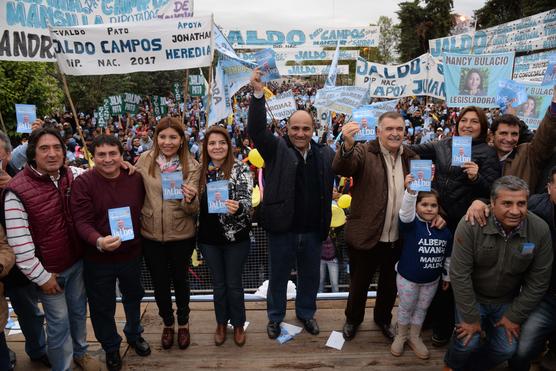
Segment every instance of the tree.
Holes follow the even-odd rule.
[[[174,82],[182,82],[186,72],[180,69],[175,71],[143,72],[117,75],[81,76],[68,76],[68,84],[71,96],[79,112],[90,112],[102,104],[103,100],[109,96],[121,94],[125,92],[133,93],[144,96],[149,95],[158,95],[165,96],[171,92],[171,87]]]
[[[37,117],[51,114],[53,110],[62,108],[63,104],[63,92],[60,87],[56,78],[55,66],[53,63],[19,62],[0,61],[0,109],[10,137],[14,135],[16,126],[15,104],[33,104],[37,106]]]
[[[424,0],[425,8],[420,5],[420,0],[414,0],[411,2],[405,2],[399,3],[400,10],[397,11],[400,22],[399,26],[400,30],[400,41],[398,49],[402,61],[404,62],[417,57],[428,51],[428,40],[448,35],[453,23],[453,19],[451,12],[453,5],[453,0]]]
[[[399,9],[397,12],[399,20],[400,41],[398,47],[398,51],[400,55],[400,61],[403,62],[408,61],[422,54],[422,51],[425,50],[424,45],[424,41],[416,31],[425,20],[424,9],[420,7],[419,0],[414,0],[411,2],[403,2],[399,4]]]
[[[391,18],[384,16],[380,16],[378,21],[379,33],[380,31],[378,47],[379,57],[379,62],[385,64],[390,64],[395,62],[397,58],[396,51],[399,42],[400,34],[400,30],[393,22]]]
[[[475,11],[475,16],[477,19],[477,28],[480,29],[491,27],[546,11],[554,9],[556,5],[555,0],[488,0],[483,7]]]

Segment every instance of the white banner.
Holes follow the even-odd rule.
[[[341,47],[370,47],[378,45],[379,37],[379,26],[367,26],[347,28],[342,28],[320,27],[315,26],[313,27],[280,27],[260,29],[249,28],[225,30],[224,33],[231,45],[235,48],[249,49],[268,48],[287,48],[310,47],[335,47],[339,41]]]
[[[288,119],[293,113],[297,111],[297,105],[292,91],[289,90],[267,101],[268,105],[268,109],[272,112],[272,114],[277,120]]]
[[[283,62],[291,61],[300,62],[305,61],[328,60],[333,60],[334,51],[328,50],[323,50],[320,48],[314,48],[304,49],[294,48],[296,49],[284,50],[276,49],[276,62]],[[359,50],[340,50],[339,55],[339,60],[356,60],[359,55]],[[255,52],[249,53],[237,53],[242,59],[255,62]]]
[[[550,54],[554,53],[552,50],[548,52],[542,52],[519,57],[516,57],[514,61],[513,80],[542,83],[545,72],[548,66],[548,59]]]
[[[318,108],[326,109],[332,111],[351,115],[353,110],[367,103],[368,101],[368,92],[366,88],[351,86],[339,86],[337,87],[330,87],[317,90],[317,94],[313,105]]]
[[[118,74],[142,71],[155,71],[174,70],[203,67],[211,64],[213,51],[211,34],[212,26],[212,16],[211,17],[190,18],[186,21],[174,20],[159,20],[141,23],[96,25],[66,28],[51,28],[51,35],[57,59],[61,69],[66,75],[97,75]]]
[[[277,66],[282,76],[302,76],[323,75],[327,75],[329,71],[330,67],[329,65],[307,65],[287,66],[283,64],[276,65]],[[337,65],[337,74],[345,75],[349,74],[349,65]]]
[[[193,15],[193,0],[139,0],[135,1],[109,0],[27,0],[23,1],[9,0],[1,0],[0,6],[0,60],[51,62],[56,62],[48,27],[69,27],[102,24],[133,22],[141,22],[159,19],[165,19],[189,17]]]
[[[430,52],[434,57],[438,57],[444,52],[467,54],[482,54],[514,51],[519,52],[556,48],[556,10],[552,10],[482,30],[437,39],[429,40],[429,46]],[[473,43],[473,53],[471,51]]]
[[[230,100],[229,92],[225,82],[224,72],[220,62],[218,62],[215,68],[215,75],[211,82],[211,98],[209,112],[208,124],[209,126],[219,122],[229,116],[233,112]]]
[[[430,54],[427,53],[406,63],[398,65],[385,65],[373,62],[369,62],[362,58],[358,58],[356,66],[355,86],[365,87],[369,87],[371,97],[390,98],[397,98],[409,96],[425,95],[441,99],[445,99],[445,87],[443,73],[443,65],[435,61]]]

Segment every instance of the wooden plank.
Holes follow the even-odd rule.
[[[318,336],[313,336],[304,331],[287,343],[281,345],[275,340],[270,340],[266,334],[266,304],[259,302],[246,302],[247,318],[250,324],[247,330],[247,344],[243,347],[238,347],[234,344],[232,330],[228,331],[228,340],[221,346],[215,346],[213,336],[216,324],[212,302],[191,302],[190,326],[192,342],[187,350],[179,350],[176,344],[171,350],[163,350],[160,344],[162,326],[156,304],[151,302],[142,304],[144,337],[151,345],[152,353],[149,357],[139,357],[123,341],[121,351],[124,362],[124,370],[166,370],[189,369],[260,370],[271,369],[292,370],[327,369],[331,368],[351,370],[367,368],[380,371],[395,370],[410,370],[421,371],[438,370],[442,368],[445,348],[433,348],[430,343],[430,331],[424,332],[423,338],[431,353],[431,358],[427,360],[419,360],[407,346],[404,354],[400,357],[395,357],[390,354],[390,343],[382,334],[372,321],[372,300],[367,302],[366,317],[355,339],[346,343],[341,351],[326,347],[325,343],[332,330],[341,331],[344,321],[345,301],[319,301],[316,317],[322,330]],[[9,346],[18,354],[18,363],[17,370],[33,371],[47,369],[30,362],[24,351],[24,340],[22,335],[7,336]],[[99,343],[95,341],[89,319],[88,325],[89,350],[104,363],[104,354]],[[285,322],[301,326],[294,313],[293,303],[289,303]],[[118,304],[116,320],[120,334],[123,334],[122,328],[124,319],[122,305]],[[539,370],[536,364],[531,370]]]

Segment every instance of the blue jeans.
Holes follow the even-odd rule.
[[[269,247],[269,283],[267,297],[267,313],[270,322],[282,322],[285,316],[287,299],[287,285],[294,262],[297,261],[297,282],[295,307],[297,318],[305,320],[312,319],[316,311],[316,298],[318,290],[320,275],[320,257],[322,244],[320,233],[316,232],[308,233],[268,233]]]
[[[495,325],[502,317],[509,307],[509,304],[479,304],[481,326],[482,330],[486,332],[486,341],[482,342],[479,333],[474,334],[468,344],[464,346],[463,339],[458,339],[455,333],[453,334],[450,345],[444,358],[445,362],[448,366],[456,371],[468,369],[477,370],[488,370],[512,358],[517,348],[518,341],[514,338],[511,344],[508,341],[504,326],[496,327]],[[461,317],[456,309],[456,324],[461,322]]]
[[[217,245],[199,244],[202,253],[205,258],[210,269],[213,283],[214,304],[216,319],[218,324],[227,324],[228,320],[235,327],[242,327],[246,319],[244,297],[244,291],[242,281],[243,268],[248,256],[250,248],[250,240],[237,243],[231,243],[227,245]]]
[[[10,302],[18,319],[21,330],[25,338],[25,350],[29,357],[36,360],[46,354],[46,336],[44,328],[44,314],[38,305],[38,293],[34,284],[29,284],[21,286],[11,286],[6,288],[6,295],[10,298]]]
[[[535,359],[540,353],[544,351],[547,339],[556,331],[556,296],[547,293],[539,304],[524,323],[521,328],[520,339],[514,358],[510,362],[510,366],[513,371],[529,370],[531,364],[531,360]]]
[[[144,291],[140,281],[140,258],[136,258],[130,261],[107,263],[100,263],[84,260],[84,272],[85,286],[89,305],[91,320],[96,337],[101,344],[105,352],[109,353],[119,350],[122,339],[118,333],[115,321],[116,303],[116,295],[115,288],[117,279],[122,296],[122,302],[126,318],[124,330],[128,343],[133,343],[140,337],[143,330],[141,325],[140,310],[141,301],[144,295]]]
[[[331,287],[332,292],[339,292],[339,265],[338,260],[339,259],[335,258],[331,260],[320,260],[320,279],[318,292],[323,292],[324,288],[325,276],[326,270],[328,270]]]
[[[54,371],[65,371],[71,369],[72,357],[81,357],[87,352],[86,329],[86,316],[87,302],[83,278],[83,264],[81,260],[62,272],[58,274],[58,282],[63,284],[63,292],[53,295],[44,294],[38,287],[39,295],[44,309],[47,325],[47,352]]]

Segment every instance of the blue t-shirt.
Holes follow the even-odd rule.
[[[413,221],[409,223],[404,223],[400,220],[399,222],[400,232],[403,238],[403,246],[400,259],[397,266],[398,273],[406,279],[415,283],[428,283],[433,282],[439,278],[444,271],[444,264],[445,258],[451,256],[452,244],[452,235],[448,228],[439,229],[430,227],[430,223],[424,222],[415,217]]]

